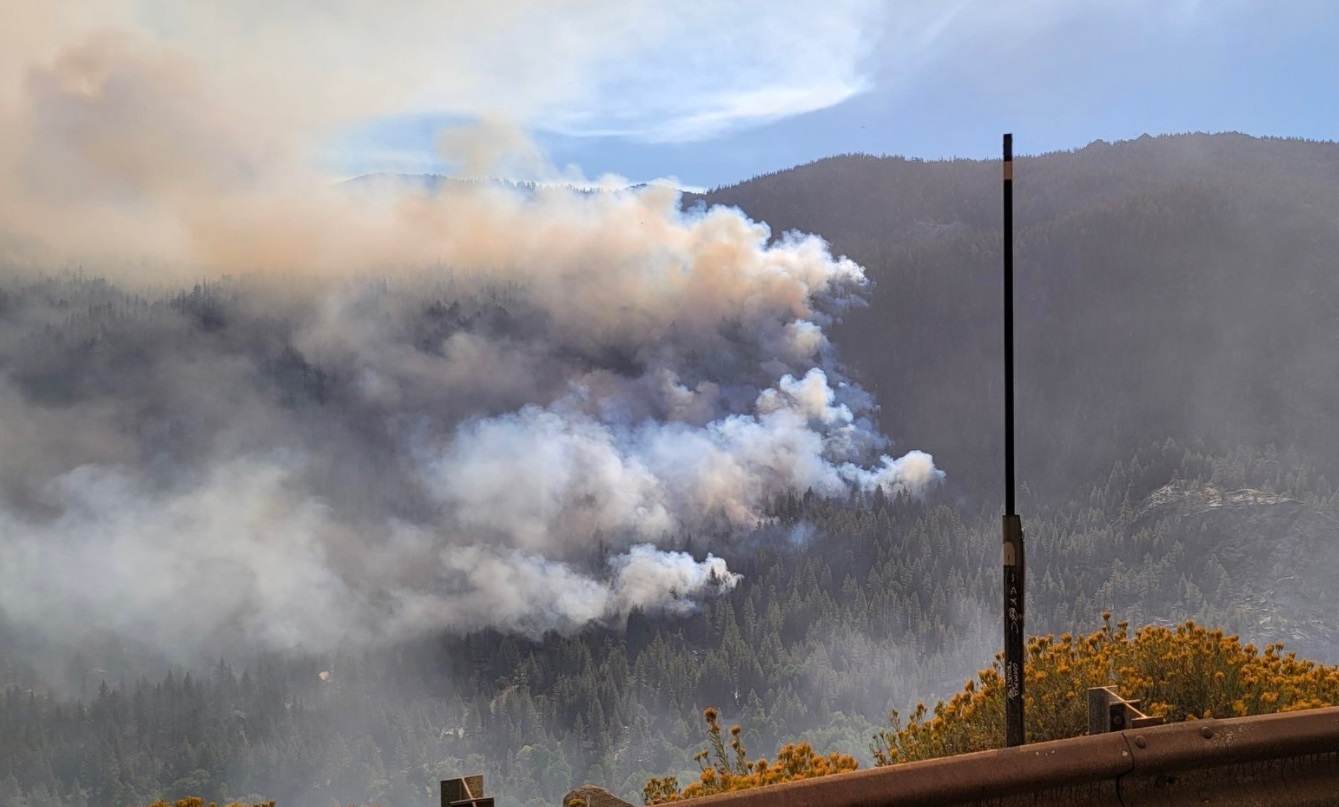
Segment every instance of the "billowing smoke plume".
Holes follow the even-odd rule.
[[[533,633],[617,620],[632,609],[683,611],[738,579],[707,547],[766,520],[769,502],[790,494],[846,495],[851,489],[920,492],[940,475],[927,455],[915,451],[895,460],[869,418],[874,401],[845,378],[823,328],[859,297],[863,271],[812,237],[781,237],[729,208],[680,212],[677,193],[664,187],[592,191],[457,181],[430,193],[314,183],[288,154],[299,126],[257,131],[254,109],[278,110],[281,90],[241,112],[234,97],[194,60],[129,32],[101,32],[35,56],[5,89],[0,154],[0,412],[6,443],[0,458],[0,611],[10,623],[73,642],[108,631],[185,654],[237,641],[316,649],[440,630],[493,626]]]
[[[918,491],[938,475],[927,456],[879,457],[887,442],[869,424],[870,398],[842,378],[821,326],[863,283],[857,266],[831,258],[817,239],[790,239],[768,246],[766,231],[729,209],[681,215],[667,192],[580,194],[554,190],[529,199],[488,189],[475,201],[473,233],[510,222],[517,236],[440,267],[328,282],[279,283],[269,278],[226,281],[148,300],[87,279],[11,282],[4,299],[1,402],[11,441],[1,460],[3,605],[10,618],[112,628],[176,645],[226,629],[281,645],[316,645],[444,627],[502,626],[536,631],[616,618],[633,607],[679,609],[735,580],[720,560],[657,550],[758,525],[770,500],[793,492],[844,495],[853,488]]]

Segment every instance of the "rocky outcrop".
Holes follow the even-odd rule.
[[[1126,528],[1132,536],[1143,532],[1176,537],[1194,562],[1221,564],[1230,578],[1226,602],[1216,604],[1238,608],[1253,621],[1257,638],[1267,641],[1281,641],[1304,656],[1329,661],[1339,660],[1339,521],[1296,499],[1252,489],[1226,491],[1208,484],[1177,481],[1158,489],[1140,504]]]

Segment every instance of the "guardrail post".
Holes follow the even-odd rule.
[[[1126,700],[1119,695],[1115,686],[1089,688],[1088,695],[1089,734],[1091,735],[1165,724],[1165,718],[1160,716],[1148,716],[1138,709],[1140,700]]]
[[[484,797],[483,775],[475,775],[447,780],[440,781],[441,795],[441,807],[494,807],[494,797]]]

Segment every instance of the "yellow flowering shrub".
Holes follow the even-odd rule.
[[[169,802],[161,799],[150,804],[149,807],[205,807],[204,799],[194,796],[182,799],[178,799],[173,802]],[[229,804],[228,807],[275,807],[275,801],[270,801],[251,805],[245,805],[238,803]],[[207,807],[218,807],[214,802],[210,802]]]
[[[1175,627],[1147,626],[1130,635],[1127,621],[1112,625],[1110,613],[1103,613],[1103,627],[1086,638],[1069,635],[1033,637],[1027,645],[1024,696],[1026,739],[1033,742],[1079,736],[1087,732],[1087,689],[1115,684],[1123,697],[1141,700],[1141,711],[1173,721],[1214,717],[1226,717],[1314,708],[1339,704],[1339,667],[1317,664],[1284,652],[1281,642],[1259,649],[1219,630],[1210,630],[1189,621]],[[931,709],[920,703],[905,721],[894,711],[891,728],[876,735],[871,749],[879,766],[1000,747],[1004,737],[1004,702],[1000,655],[993,667],[982,671],[947,702],[941,701]]]
[[[719,722],[719,714],[715,708],[709,708],[703,713],[708,727],[709,748],[694,756],[701,769],[699,779],[680,790],[677,777],[651,778],[643,789],[644,804],[651,805],[683,800],[718,793],[741,790],[784,782],[830,775],[855,770],[859,764],[849,755],[833,753],[823,756],[816,753],[808,743],[787,744],[779,750],[775,761],[770,762],[764,758],[751,762],[747,761],[747,753],[740,740],[741,729],[737,724],[731,728],[730,752],[726,750]]]
[[[1339,704],[1339,668],[1298,658],[1280,643],[1267,645],[1263,651],[1219,630],[1210,630],[1189,621],[1174,627],[1148,626],[1131,633],[1127,622],[1112,624],[1110,612],[1102,614],[1102,628],[1088,636],[1065,635],[1033,637],[1026,648],[1025,693],[1026,736],[1029,743],[1078,736],[1087,732],[1087,692],[1090,687],[1117,685],[1122,696],[1140,700],[1142,712],[1177,721],[1301,710]],[[871,750],[879,766],[1001,747],[1004,736],[1002,657],[997,655],[995,664],[967,682],[959,693],[929,709],[922,703],[905,720],[893,711],[891,728],[875,735]],[[715,708],[705,710],[710,747],[694,757],[701,769],[698,780],[681,789],[676,777],[652,778],[643,789],[644,803],[651,805],[856,770],[857,760],[845,754],[817,755],[807,743],[785,745],[773,763],[763,759],[748,763],[738,726],[732,727],[728,752]]]

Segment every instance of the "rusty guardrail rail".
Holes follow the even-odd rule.
[[[1281,714],[1189,722],[1141,728],[910,763],[695,799],[692,807],[954,807],[958,805],[1118,805],[1122,807],[1187,804],[1339,806],[1339,707]]]

